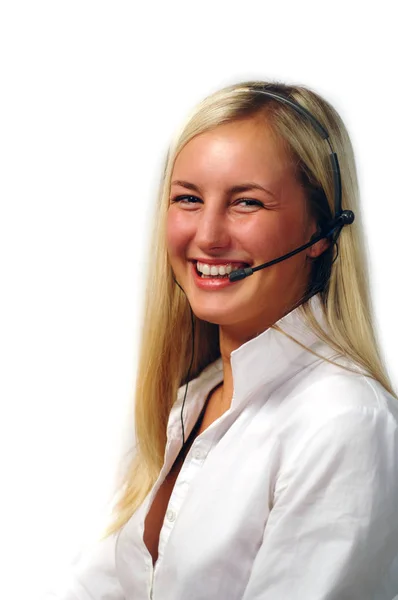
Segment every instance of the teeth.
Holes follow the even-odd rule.
[[[232,272],[242,267],[236,265],[232,266],[231,264],[227,265],[218,265],[220,266],[206,264],[206,263],[197,262],[196,269],[205,276],[223,276],[228,275]]]

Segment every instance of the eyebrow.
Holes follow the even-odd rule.
[[[275,199],[275,194],[268,189],[256,183],[252,182],[248,182],[233,186],[227,190],[231,194],[235,193],[239,193],[249,191],[255,189],[262,191],[270,195]],[[174,180],[170,185],[178,185],[199,193],[201,193],[200,188],[194,184],[186,181],[180,180]]]

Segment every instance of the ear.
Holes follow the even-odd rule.
[[[307,250],[307,257],[311,259],[315,259],[319,257],[322,253],[330,247],[331,243],[330,239],[323,238],[311,246]],[[319,235],[319,229],[312,234],[311,240]]]

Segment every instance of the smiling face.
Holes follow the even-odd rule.
[[[319,243],[288,259],[258,272],[240,281],[231,282],[223,273],[243,265],[255,266],[278,257],[307,242],[316,230],[316,225],[308,215],[305,193],[297,178],[292,159],[270,128],[258,116],[219,126],[192,139],[177,156],[172,174],[170,202],[167,220],[167,241],[169,261],[178,282],[184,290],[195,315],[201,319],[233,329],[247,339],[263,331],[290,310],[299,301],[306,289],[311,266],[308,256],[314,257],[321,253]],[[198,273],[198,267],[205,275]]]

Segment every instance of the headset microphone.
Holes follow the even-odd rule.
[[[321,233],[309,242],[282,256],[265,263],[259,265],[253,268],[249,267],[238,269],[229,274],[229,280],[233,282],[243,279],[248,276],[253,274],[255,272],[287,259],[309,247],[320,240],[328,237],[337,230],[337,234],[334,238],[334,242],[335,242],[343,226],[347,224],[351,224],[354,220],[355,217],[353,212],[349,210],[345,210],[330,223],[327,228],[328,229],[327,233]]]

